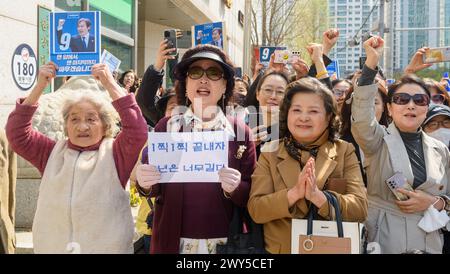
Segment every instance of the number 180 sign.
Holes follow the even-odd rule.
[[[13,56],[12,61],[12,71],[14,80],[17,86],[22,90],[26,90],[30,89],[33,85],[35,81],[37,72],[37,65],[36,56],[34,52],[30,46],[26,44],[20,44],[16,49]]]

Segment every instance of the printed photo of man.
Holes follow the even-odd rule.
[[[202,44],[203,36],[203,32],[202,30],[198,30],[197,32],[196,41],[196,45],[198,45]]]
[[[222,33],[222,29],[220,28],[214,28],[212,32],[212,36],[213,40],[211,43],[211,44],[216,46],[220,48],[223,48]]]
[[[80,18],[77,23],[77,27],[78,35],[71,37],[69,42],[69,46],[72,52],[95,52],[95,37],[89,33],[91,29],[91,23],[90,19],[86,18]],[[60,45],[63,45],[67,43],[67,41],[62,41],[63,37],[63,27],[65,23],[65,19],[59,19],[58,23],[57,32],[57,40]]]

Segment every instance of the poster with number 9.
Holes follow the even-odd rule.
[[[89,75],[93,65],[99,63],[101,43],[100,37],[100,12],[96,11],[92,12],[55,12],[50,14],[50,52],[51,60],[58,65],[57,76],[66,76]]]

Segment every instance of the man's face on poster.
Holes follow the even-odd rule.
[[[197,36],[198,39],[202,39],[203,35],[203,32],[202,31],[198,31]]]
[[[78,24],[77,29],[80,36],[84,36],[87,35],[90,29],[87,25],[85,21],[80,21]]]
[[[218,30],[214,30],[212,34],[213,40],[216,41],[220,40],[220,34]]]

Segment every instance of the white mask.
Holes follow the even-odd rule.
[[[450,129],[444,128],[439,128],[439,129],[432,132],[428,134],[430,136],[442,142],[447,146],[449,146],[450,144]]]
[[[450,219],[445,210],[438,211],[433,205],[429,205],[431,206],[425,211],[424,215],[420,221],[419,220],[418,226],[426,232],[429,233],[439,229],[446,226]]]

